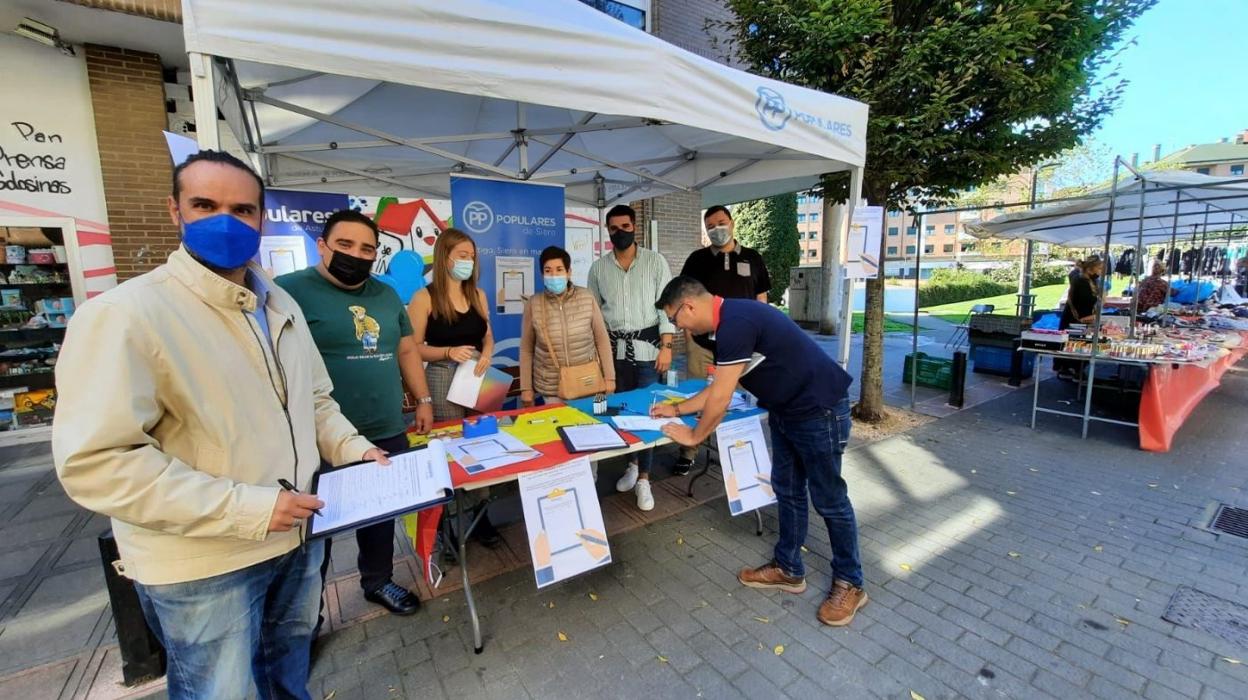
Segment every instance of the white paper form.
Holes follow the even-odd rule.
[[[518,482],[537,586],[541,588],[609,563],[611,555],[588,457],[583,457],[552,468],[520,475]]]
[[[629,431],[661,431],[663,426],[669,424],[684,424],[679,418],[653,418],[645,416],[628,415],[612,416],[611,420],[618,429]]]
[[[473,409],[477,404],[483,382],[484,376],[479,377],[475,375],[475,366],[478,360],[473,359],[459,364],[454,374],[448,391],[447,400],[453,403]]]
[[[758,415],[722,423],[716,431],[717,443],[724,475],[725,488],[730,511],[734,516],[777,502],[771,484],[771,458],[764,438],[761,419]]]
[[[588,451],[627,447],[627,443],[611,425],[604,423],[570,426],[561,429],[566,436],[572,451]]]
[[[446,489],[452,488],[444,442],[435,439],[424,449],[391,456],[389,466],[371,462],[323,473],[319,476],[316,495],[325,503],[320,515],[312,518],[310,534],[314,535],[334,530],[407,509],[414,510],[416,506],[443,498]]]
[[[539,457],[541,453],[527,446],[517,438],[507,433],[501,432],[495,434],[476,438],[457,438],[446,443],[449,456],[469,474],[476,474],[489,470],[507,466]]]

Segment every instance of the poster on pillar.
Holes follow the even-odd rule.
[[[877,277],[880,264],[879,255],[882,236],[884,210],[879,206],[860,206],[855,208],[850,226],[846,250],[846,267],[849,278],[857,280],[863,280]]]
[[[494,366],[518,366],[522,316],[525,303],[530,296],[543,290],[538,260],[542,249],[552,245],[566,247],[564,193],[562,186],[454,175],[451,179],[451,198],[454,224],[474,239],[477,248],[478,284],[485,291],[491,314],[491,326],[495,342]]]

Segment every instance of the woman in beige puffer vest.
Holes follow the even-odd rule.
[[[570,255],[561,248],[552,246],[542,251],[540,259],[546,290],[529,298],[523,316],[520,349],[521,402],[526,406],[532,406],[538,394],[558,402],[559,368],[598,361],[609,392],[614,392],[614,364],[612,360],[610,340],[600,308],[593,296],[570,282]],[[547,337],[554,350],[553,357],[547,344]]]

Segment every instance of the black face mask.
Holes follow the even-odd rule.
[[[635,243],[635,232],[622,230],[617,230],[609,234],[614,249],[622,251],[629,248]]]
[[[353,287],[361,284],[369,278],[374,261],[352,256],[340,251],[333,251],[327,264],[327,270],[333,277],[346,286]]]

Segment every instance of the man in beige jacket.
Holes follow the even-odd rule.
[[[356,432],[330,396],[332,386],[298,305],[249,261],[258,249],[263,207],[263,183],[246,164],[222,152],[204,151],[175,168],[169,211],[184,243],[164,265],[84,304],[71,322],[57,367],[58,408],[53,429],[53,459],[66,493],[85,508],[111,516],[124,574],[135,581],[145,616],[168,652],[168,688],[171,698],[245,697],[253,680],[260,697],[306,698],[310,644],[320,597],[321,540],[301,543],[302,522],[324,503],[305,492],[321,459],[337,464],[386,456]],[[283,490],[278,480],[288,480],[298,491]]]

